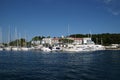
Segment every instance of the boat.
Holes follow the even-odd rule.
[[[9,51],[13,50],[12,49],[9,45],[8,47],[5,47],[4,50]]]
[[[70,52],[81,52],[86,50],[82,47],[75,45],[70,44],[68,45],[66,46],[68,47],[63,48],[63,51]]]
[[[0,47],[0,51],[3,51],[3,49],[4,48]]]
[[[4,50],[9,51],[11,51],[12,47],[11,49],[10,42],[10,28],[9,26],[8,33],[8,38],[7,43],[7,47],[4,48]]]
[[[52,50],[48,47],[43,47],[42,46],[41,51],[47,52],[51,52]]]
[[[21,47],[21,50],[24,51],[28,51],[30,49],[26,47]]]
[[[83,45],[85,44],[81,45],[74,45],[70,44],[72,45],[67,45],[67,47],[63,48],[63,51],[72,52],[85,52],[92,51],[105,50],[105,47],[101,45],[94,45],[96,44],[88,45]]]
[[[18,51],[19,50],[18,47],[12,47],[12,51]]]
[[[0,27],[0,51],[3,51],[3,47],[2,40],[2,31]]]
[[[55,47],[51,47],[51,49],[53,52],[57,52],[62,51],[62,48],[58,46],[53,46]]]

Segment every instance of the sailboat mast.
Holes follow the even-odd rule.
[[[25,47],[27,47],[27,40],[26,31],[25,34]]]
[[[68,36],[69,34],[69,23],[68,25]]]
[[[2,44],[2,31],[0,26],[0,44]]]
[[[69,38],[69,23],[68,25],[68,36]],[[69,39],[68,38],[68,43],[69,43]]]
[[[17,29],[15,27],[15,39],[17,43],[16,47],[17,46],[18,48],[18,38],[17,33]]]
[[[10,27],[9,25],[8,32],[8,42],[7,43],[9,47],[10,45]]]
[[[90,29],[89,34],[90,32],[90,37],[92,40],[92,33]]]

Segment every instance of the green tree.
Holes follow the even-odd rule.
[[[43,36],[36,36],[32,38],[32,41],[36,41],[41,40],[46,37]]]
[[[69,39],[64,38],[66,39],[61,38],[60,40],[59,38],[59,42],[64,43],[73,43],[73,40]]]
[[[120,33],[111,33],[113,34],[109,33],[104,33],[102,34],[92,34],[92,37],[91,37],[93,41],[97,44],[109,45],[114,44],[120,44]],[[89,34],[73,34],[71,35],[70,36],[70,37],[77,38],[81,38],[88,37]]]

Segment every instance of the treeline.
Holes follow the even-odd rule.
[[[102,34],[91,34],[93,35],[87,34],[73,34],[69,36],[71,37],[78,38],[91,37],[93,41],[97,44],[107,45],[105,46],[109,45],[114,44],[120,44],[120,33],[112,33],[114,34],[110,33],[104,33]]]
[[[116,44],[120,44],[120,33],[115,33],[117,34],[113,33],[115,34],[108,33],[105,33],[101,34],[91,34],[93,35],[89,34],[72,34],[66,37],[80,38],[91,37],[93,41],[97,44],[101,44],[107,46],[107,45]],[[50,36],[47,37],[43,36],[36,36],[32,38],[32,40],[28,42],[24,39],[22,38],[23,39],[18,39],[14,41],[12,41],[8,44],[11,46],[17,46],[15,45],[25,46],[27,43],[27,45],[31,45],[31,41],[32,41],[42,40],[44,38],[50,38]],[[62,36],[61,39],[58,41],[65,43],[69,42],[73,42],[73,41],[66,39],[62,39]],[[3,44],[6,46],[7,46],[7,44]]]

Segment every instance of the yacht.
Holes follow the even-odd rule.
[[[47,52],[51,52],[52,50],[48,47],[43,47],[42,46],[41,51]]]
[[[26,47],[21,47],[21,50],[24,51],[28,51],[30,49]]]
[[[72,52],[79,52],[92,51],[105,50],[104,46],[100,45],[94,45],[96,44],[88,45],[71,45],[73,44],[66,46],[68,47],[63,48],[63,51]]]
[[[63,48],[63,51],[70,52],[79,52],[84,51],[86,50],[82,47],[74,45],[70,44],[72,45],[67,45],[67,47]]]
[[[9,51],[13,50],[12,49],[9,45],[8,47],[5,47],[4,50]]]
[[[0,47],[0,51],[3,51],[3,49],[4,48]]]
[[[12,47],[12,51],[18,51],[19,50],[18,47]]]
[[[51,48],[52,51],[57,52],[62,50],[62,48],[57,46],[55,46]]]

